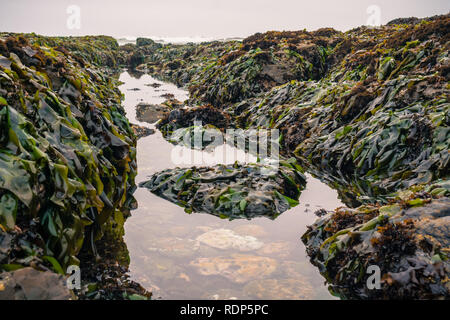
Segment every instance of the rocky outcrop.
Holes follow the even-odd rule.
[[[260,164],[235,165],[218,165],[214,167],[209,167],[182,169],[169,169],[156,174],[148,181],[139,186],[147,188],[154,193],[185,208],[186,212],[204,212],[230,219],[249,218],[260,216],[265,216],[273,219],[283,212],[297,205],[299,196],[304,187],[306,180],[295,160],[288,161],[281,161],[279,168],[273,168],[269,166]]]
[[[446,197],[434,199],[428,192],[414,193],[400,195],[397,201],[385,206],[376,206],[370,205],[352,209],[341,208],[319,220],[309,228],[302,238],[305,243],[312,262],[316,266],[331,285],[331,290],[342,298],[349,299],[450,299],[450,289],[448,278],[450,271],[449,257],[450,249],[449,245],[450,201]],[[373,271],[369,269],[372,265],[379,268],[380,284],[378,288],[369,287],[368,283]],[[442,188],[437,184],[434,188]],[[446,193],[450,192],[447,185]]]
[[[1,246],[0,270],[13,270],[29,266],[44,270],[50,269],[63,274],[68,265],[79,264],[78,256],[83,246],[96,252],[94,242],[102,237],[105,232],[113,232],[122,225],[129,208],[133,203],[134,179],[136,173],[135,151],[136,138],[126,118],[121,103],[121,94],[118,88],[118,79],[108,76],[118,64],[108,58],[116,57],[117,42],[110,37],[56,38],[42,37],[31,34],[22,36],[2,34],[0,40],[0,237]]]
[[[449,34],[450,18],[449,14],[422,19],[413,18],[393,20],[387,25],[376,28],[360,27],[343,33],[330,29],[321,29],[314,32],[270,32],[252,35],[243,41],[217,42],[180,46],[166,45],[148,54],[142,68],[190,89],[190,106],[207,103],[230,117],[230,127],[246,128],[280,129],[282,152],[287,156],[294,155],[307,170],[336,188],[344,202],[352,209],[342,209],[319,220],[304,236],[309,254],[338,294],[345,298],[391,298],[395,296],[409,298],[448,298],[447,245],[449,222],[446,216],[449,207],[447,190],[450,158],[449,101]],[[386,287],[380,291],[367,291],[359,274],[374,259],[380,263]],[[424,225],[440,245],[428,251],[419,245]],[[401,207],[395,219],[385,214],[386,206]],[[399,193],[415,194],[420,190],[425,193],[406,200],[396,198]],[[384,251],[390,238],[401,247],[393,245],[392,252]]]
[[[16,271],[0,273],[0,300],[66,300],[73,299],[74,297],[73,293],[67,288],[66,279],[62,276],[49,271],[38,271],[30,267],[27,267]]]

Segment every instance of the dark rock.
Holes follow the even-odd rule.
[[[73,294],[66,286],[66,281],[64,277],[48,271],[42,272],[29,267],[10,272],[6,272],[0,273],[0,300],[67,300],[75,298]]]
[[[306,180],[295,160],[281,161],[279,168],[273,168],[259,164],[233,165],[219,165],[212,167],[207,167],[184,169],[169,169],[153,175],[149,181],[140,184],[141,187],[147,188],[152,192],[166,199],[186,208],[186,212],[204,212],[230,219],[244,218],[248,219],[259,216],[265,216],[273,219],[283,212],[297,205],[300,194],[306,184]],[[264,173],[264,169],[269,171]]]
[[[342,208],[338,209],[332,214],[318,220],[302,237],[312,262],[331,285],[331,289],[342,298],[355,299],[450,299],[450,287],[448,280],[450,273],[450,243],[449,239],[450,223],[450,200],[446,198],[434,199],[411,196],[406,205],[405,200],[397,199],[397,203],[381,207],[377,206],[364,206],[354,210]],[[368,268],[373,265],[381,268],[380,289],[372,290],[367,286]]]
[[[142,122],[147,122],[152,124],[159,120],[164,118],[169,114],[170,110],[170,108],[164,104],[156,105],[144,103],[139,103],[136,107],[136,119]]]
[[[131,126],[134,132],[138,139],[151,135],[155,133],[155,130],[153,129],[142,126],[136,125],[137,124],[132,124]]]
[[[231,119],[229,115],[209,105],[205,106],[186,109],[177,109],[170,112],[157,126],[166,138],[174,131],[178,129],[192,127],[196,122],[200,122],[204,125],[212,125],[221,130],[227,129],[231,123]]]

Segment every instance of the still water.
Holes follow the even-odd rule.
[[[328,291],[323,278],[309,262],[304,245],[300,239],[307,227],[318,218],[312,213],[322,207],[328,211],[344,205],[338,198],[337,192],[313,177],[307,174],[307,185],[300,198],[298,206],[282,214],[274,220],[262,217],[249,220],[224,220],[211,215],[198,213],[186,214],[182,208],[151,193],[146,188],[138,188],[134,195],[138,202],[138,207],[125,223],[125,239],[130,255],[130,278],[138,282],[148,290],[152,291],[155,299],[335,299]],[[165,101],[161,94],[172,93],[180,102],[188,98],[188,93],[172,84],[163,82],[145,74],[138,79],[125,72],[119,78],[124,84],[119,87],[125,96],[123,104],[130,122],[153,128],[152,124],[137,122],[135,108],[139,102],[159,104]],[[148,179],[154,173],[177,166],[172,160],[171,154],[175,147],[164,139],[157,129],[155,134],[138,140],[137,151],[138,169],[137,184]],[[148,85],[158,83],[159,87]]]

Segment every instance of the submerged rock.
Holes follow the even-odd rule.
[[[234,254],[228,257],[223,256],[207,258],[199,258],[191,262],[190,265],[196,268],[199,274],[207,276],[219,275],[237,283],[244,283],[256,279],[260,279],[268,276],[276,270],[277,266],[276,260],[266,257],[248,255],[238,254]]]
[[[243,224],[245,225],[240,225],[234,228],[233,229],[234,232],[240,235],[245,236],[252,236],[257,238],[262,237],[268,236],[268,232],[261,226],[254,224]]]
[[[281,161],[279,168],[256,164],[241,165],[237,163],[233,165],[219,165],[212,167],[167,169],[152,176],[149,181],[141,183],[140,186],[147,188],[152,192],[172,202],[184,207],[187,212],[205,212],[224,218],[234,219],[239,218],[251,218],[259,216],[265,216],[273,219],[283,212],[297,205],[300,194],[305,185],[306,180],[299,166],[293,161]]]
[[[242,297],[242,292],[238,290],[228,289],[220,289],[211,293],[207,293],[202,296],[202,299],[211,300],[234,300],[243,299],[238,297]]]
[[[257,251],[259,255],[260,254],[264,256],[278,257],[283,259],[288,257],[293,249],[293,248],[292,244],[286,241],[278,241],[276,242],[271,242],[267,243],[261,248]]]
[[[244,288],[244,293],[250,298],[254,298],[262,300],[301,300],[314,299],[314,290],[310,283],[304,278],[300,279],[296,278],[297,279],[271,279],[255,280],[247,284]]]
[[[170,257],[183,257],[190,256],[194,255],[199,248],[199,240],[185,239],[173,237],[165,237],[163,238],[157,238],[152,240],[152,245],[147,248],[149,251],[153,251],[158,252],[163,255]]]
[[[261,248],[264,244],[256,238],[252,236],[242,236],[238,235],[231,230],[227,229],[216,229],[204,233],[197,237],[197,241],[204,244],[208,245],[214,248],[223,249],[221,250],[233,249],[238,250],[243,252],[256,250]]]

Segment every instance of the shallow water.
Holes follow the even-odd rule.
[[[130,255],[130,277],[153,292],[153,298],[176,299],[333,299],[317,269],[310,264],[303,244],[300,239],[306,228],[318,218],[312,213],[321,208],[331,210],[344,204],[337,197],[337,192],[313,177],[307,174],[307,185],[300,198],[298,206],[282,214],[274,220],[262,217],[250,220],[223,220],[212,215],[195,213],[187,215],[182,208],[151,193],[146,188],[139,188],[135,193],[139,209],[133,210],[125,225],[125,239]],[[187,99],[187,93],[174,85],[162,82],[146,75],[137,80],[124,71],[119,78],[124,83],[120,88],[125,95],[124,106],[130,122],[153,128],[154,126],[135,120],[135,106],[140,102],[157,104],[165,101],[160,94],[171,93],[180,101]],[[148,179],[150,175],[165,169],[178,166],[172,161],[171,153],[177,149],[163,138],[160,131],[152,135],[138,140],[137,152],[138,168],[137,184]],[[211,165],[215,161],[205,152],[195,151],[207,156]],[[162,83],[157,89],[145,84]]]

